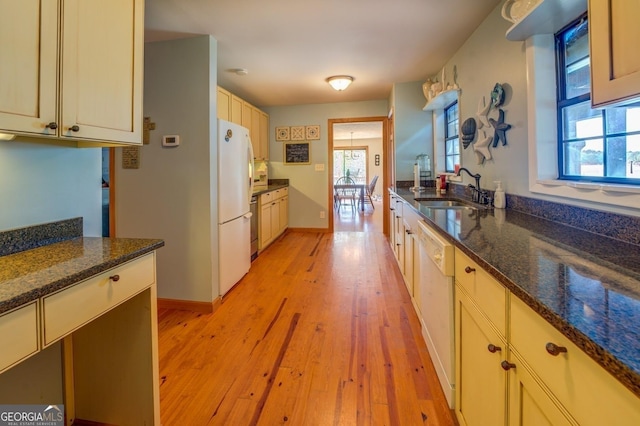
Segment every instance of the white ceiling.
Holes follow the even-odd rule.
[[[382,138],[382,122],[378,121],[374,121],[370,122],[337,123],[333,123],[333,140],[342,140],[371,139]]]
[[[497,4],[503,0],[195,0],[145,0],[145,41],[157,41],[210,33],[218,42],[218,84],[259,107],[388,99],[393,83],[421,81],[438,72]],[[336,92],[325,82],[325,78],[337,74],[348,74],[356,79],[345,92]],[[232,71],[241,68],[248,69],[248,75],[240,76]]]

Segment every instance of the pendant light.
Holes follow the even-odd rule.
[[[353,148],[353,132],[351,132],[350,149],[349,154],[347,157],[346,155],[344,156],[350,159],[355,159],[359,158],[359,153],[354,153]]]

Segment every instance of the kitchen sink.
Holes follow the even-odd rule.
[[[423,199],[417,198],[416,201],[422,206],[427,207],[433,209],[457,209],[476,210],[479,208],[475,204],[461,200],[455,199]]]

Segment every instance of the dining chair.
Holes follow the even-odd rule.
[[[357,189],[355,188],[334,188],[334,204],[337,210],[339,210],[343,204],[351,206],[354,212],[355,212],[357,205],[357,198],[359,197]],[[351,185],[355,185],[355,181],[352,178],[344,176],[346,177],[341,177],[336,181],[335,185]]]
[[[366,187],[365,189],[364,200],[364,204],[370,204],[372,207],[372,209],[376,209],[373,203],[373,196],[376,185],[378,179],[378,175],[375,175],[371,181]]]

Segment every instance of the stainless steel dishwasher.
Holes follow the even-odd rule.
[[[251,260],[254,261],[258,254],[258,205],[257,201],[259,196],[252,196],[250,204],[251,219],[250,226],[251,250]]]

